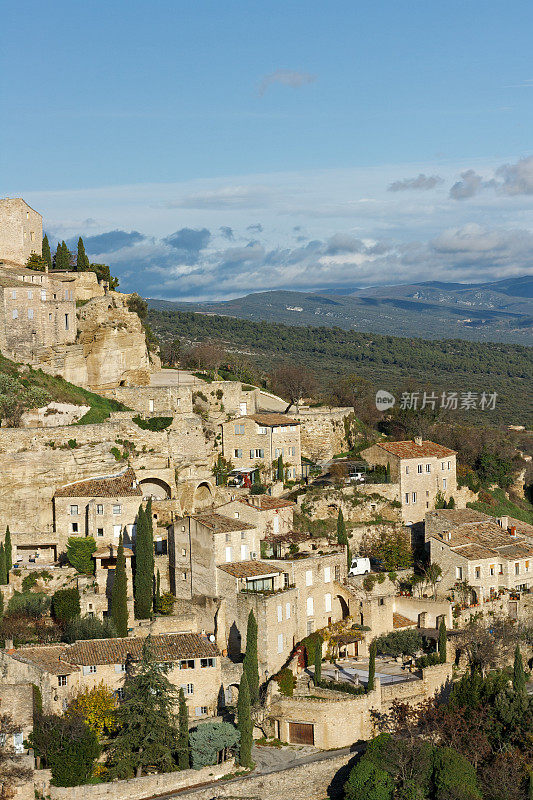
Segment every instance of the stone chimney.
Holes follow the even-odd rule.
[[[500,518],[500,523],[501,527],[505,530],[507,530],[509,526],[509,517],[505,515]]]
[[[516,531],[516,526],[511,526],[510,531],[510,533],[511,537],[515,538],[517,534]]]
[[[422,446],[423,442],[423,440],[421,436],[415,436],[414,439],[414,443],[418,446]]]

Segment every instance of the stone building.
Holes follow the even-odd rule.
[[[125,546],[131,546],[134,539],[137,514],[143,497],[143,493],[132,468],[128,468],[118,473],[64,485],[56,491],[53,499],[55,531],[61,546],[65,547],[69,536],[93,536],[98,546],[111,543],[117,544],[122,532]]]
[[[389,466],[391,481],[399,486],[399,494],[402,507],[402,520],[408,524],[424,521],[426,511],[434,509],[438,492],[447,500],[457,492],[456,469],[456,453],[448,448],[430,441],[423,441],[421,437],[416,437],[414,441],[379,442],[364,450],[359,454],[372,466]]]
[[[495,598],[501,590],[526,591],[533,585],[533,546],[524,537],[518,536],[515,527],[505,531],[494,521],[486,520],[474,520],[466,521],[451,527],[449,519],[444,519],[441,530],[437,529],[438,522],[433,516],[430,520],[428,535],[430,558],[432,563],[436,563],[442,568],[442,576],[439,588],[441,592],[449,591],[457,583],[465,582],[472,587],[472,599],[474,603],[482,603],[487,600]]]
[[[78,641],[71,645],[45,645],[24,647],[0,651],[0,662],[2,669],[0,684],[33,683],[41,689],[44,713],[60,713],[77,694],[102,683],[120,699],[127,663],[141,659],[144,637]],[[222,686],[220,656],[216,646],[205,636],[188,632],[152,636],[151,641],[155,658],[173,664],[167,676],[177,689],[183,688],[191,717],[196,718],[215,715],[217,711],[219,693]]]
[[[207,512],[180,518],[176,518],[169,530],[169,566],[171,591],[177,598],[191,598],[195,596],[215,597],[219,595],[216,566],[223,563],[248,560],[259,557],[260,547],[258,531],[254,526],[235,517],[231,518],[214,512]]]
[[[94,580],[95,584],[93,590],[88,586],[89,592],[80,591],[81,615],[104,617],[109,613],[111,606],[112,590],[114,582],[117,559],[118,543],[111,543],[97,548],[93,555],[95,565]],[[129,547],[124,547],[124,552],[126,567],[128,622],[130,629],[134,621],[134,599],[132,566],[133,550]]]
[[[310,554],[282,559],[268,559],[219,565],[217,583],[220,594],[224,599],[225,628],[228,652],[233,658],[245,650],[247,621],[250,610],[254,611],[258,625],[258,651],[262,674],[277,672],[288,659],[295,645],[311,633],[346,617],[347,606],[341,596],[338,584],[346,577],[346,557],[342,551],[328,554]]]
[[[228,517],[242,520],[252,525],[258,530],[260,541],[270,534],[277,535],[286,534],[292,530],[295,504],[281,497],[273,497],[266,495],[248,495],[236,498],[221,506],[216,510]]]
[[[0,202],[0,259],[10,261],[23,266],[32,253],[42,255],[42,216],[28,205],[22,198],[2,198]]]
[[[260,464],[265,466],[268,475],[271,476],[274,462],[281,456],[286,470],[286,477],[291,480],[299,479],[301,475],[301,459],[300,422],[283,414],[263,412],[246,416],[241,416],[221,424],[223,457],[232,462],[235,468],[253,468]]]
[[[70,283],[52,279],[49,275],[21,268],[8,268],[0,266],[0,350],[8,357],[30,358],[38,348],[72,344],[76,341],[77,329],[76,308],[73,287]]]

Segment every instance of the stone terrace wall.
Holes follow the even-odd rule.
[[[292,415],[301,422],[301,443],[302,455],[313,460],[327,460],[343,450],[346,443],[345,438],[344,418],[354,410],[347,407],[345,408],[318,408],[300,409],[298,413]]]

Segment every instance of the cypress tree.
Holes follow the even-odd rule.
[[[82,237],[80,236],[78,240],[77,252],[76,269],[78,271],[89,271],[89,260],[86,254]]]
[[[52,259],[49,242],[47,235],[43,236],[42,247],[42,257],[43,261],[49,270],[52,269]]]
[[[444,618],[440,622],[439,628],[438,639],[438,651],[441,663],[445,663],[446,659],[447,641],[447,635],[446,624]]]
[[[524,694],[526,690],[526,679],[521,652],[518,644],[517,643],[515,650],[512,682],[514,691],[517,693]]]
[[[315,648],[314,667],[314,679],[316,685],[321,681],[322,653],[322,645],[321,640],[317,644]]]
[[[141,503],[137,519],[135,549],[134,607],[136,619],[149,619],[152,611],[153,575],[153,548],[150,543],[150,536],[146,514]]]
[[[346,526],[343,515],[342,508],[339,508],[337,522],[337,538],[338,544],[345,546],[348,542],[346,531]]]
[[[386,471],[386,483],[390,483],[391,481],[391,473],[390,462],[387,462]]]
[[[189,734],[188,717],[188,709],[183,690],[180,687],[179,694],[179,709],[178,718],[179,728],[177,752],[178,750],[178,765],[180,770],[189,769],[190,759]]]
[[[0,546],[0,585],[5,585],[8,583],[6,565],[6,559],[4,546],[3,542]]]
[[[154,610],[157,611],[159,610],[161,597],[160,584],[160,572],[158,568],[156,575],[156,586],[154,602]]]
[[[242,767],[251,768],[253,764],[251,754],[253,739],[253,728],[251,714],[250,696],[246,673],[243,671],[239,686],[238,701],[238,727],[240,734],[239,762]]]
[[[370,646],[369,655],[369,670],[367,688],[367,692],[371,692],[374,688],[375,682],[375,664],[377,648],[375,641],[373,641]]]
[[[152,502],[151,497],[146,504],[145,514],[147,525],[148,536],[150,547],[151,559],[151,563],[152,575],[155,568],[154,545],[153,525]]]
[[[246,651],[243,666],[244,673],[247,679],[247,686],[249,694],[249,700],[253,706],[259,701],[259,675],[258,664],[257,637],[258,629],[256,619],[252,609],[249,613],[247,624],[247,630]]]
[[[114,579],[111,596],[111,604],[110,615],[118,637],[127,637],[128,633],[127,583],[126,562],[124,552],[123,537],[120,533]]]
[[[276,476],[278,481],[284,481],[284,469],[283,458],[281,454],[280,455],[277,462],[277,474]]]
[[[4,612],[4,601],[3,594],[0,590],[0,620],[2,619]]]
[[[11,570],[13,566],[12,555],[12,547],[11,536],[9,526],[7,526],[6,529],[4,548],[5,548],[6,568],[7,574]]]

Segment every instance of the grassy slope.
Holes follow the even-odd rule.
[[[482,491],[481,495],[487,495],[491,497],[491,500],[479,500],[473,503],[468,503],[468,507],[472,508],[496,517],[509,516],[527,523],[533,525],[533,506],[526,500],[519,501],[519,504],[508,499],[505,493],[502,489],[497,489],[490,491]]]
[[[106,398],[70,383],[60,377],[47,374],[39,370],[24,367],[0,355],[0,372],[21,381],[25,387],[39,388],[45,390],[52,401],[77,405],[87,405],[91,408],[81,419],[78,424],[98,423],[104,421],[112,411],[124,410],[124,406],[116,401]]]

